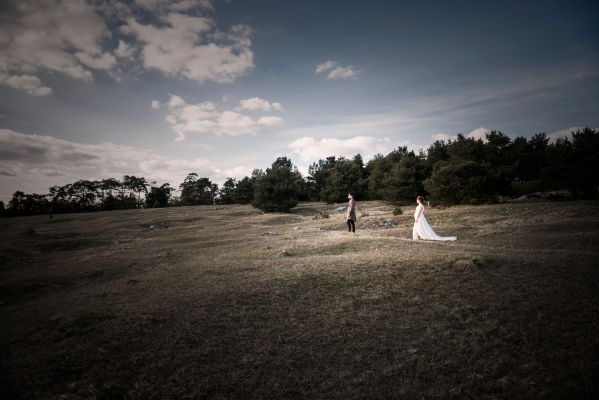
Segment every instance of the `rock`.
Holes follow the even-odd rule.
[[[343,212],[344,212],[348,209],[344,206],[339,206],[341,207],[337,207],[335,210],[340,213]]]
[[[156,223],[147,225],[146,224],[142,225],[143,228],[151,230],[168,229],[170,225],[166,222],[160,222]]]
[[[394,221],[391,219],[384,219],[386,220],[382,220],[379,224],[380,226],[385,228],[389,228],[395,225],[395,221]]]
[[[275,232],[266,232],[264,233],[263,234],[263,235],[268,236],[274,236],[279,235]]]

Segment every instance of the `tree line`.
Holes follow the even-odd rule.
[[[552,143],[543,132],[529,138],[519,137],[512,139],[498,130],[486,134],[486,140],[476,139],[459,134],[452,140],[434,142],[428,149],[417,154],[406,147],[399,147],[386,155],[378,154],[365,164],[359,153],[352,158],[331,156],[312,163],[305,178],[287,157],[278,157],[266,171],[255,169],[252,174],[241,179],[228,178],[220,188],[208,178],[191,172],[176,189],[167,183],[158,186],[142,177],[125,175],[122,179],[82,180],[62,186],[52,186],[46,194],[15,192],[7,205],[0,201],[0,214],[4,216],[26,215],[211,204],[250,204],[265,211],[288,211],[302,201],[320,201],[332,203],[345,201],[349,191],[358,199],[383,200],[397,204],[413,202],[416,195],[424,195],[436,203],[453,204],[476,204],[494,202],[501,198],[519,196],[536,192],[566,190],[575,198],[598,198],[599,178],[599,130],[586,128],[572,133],[572,138],[561,138]]]

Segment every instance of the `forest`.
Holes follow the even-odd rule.
[[[365,163],[360,153],[351,158],[331,156],[313,163],[309,168],[307,176],[303,176],[288,157],[278,157],[266,171],[255,169],[252,174],[241,179],[228,178],[221,187],[206,177],[201,177],[196,173],[190,172],[178,188],[166,183],[159,186],[143,177],[125,175],[121,179],[81,180],[62,186],[54,185],[44,194],[16,191],[7,205],[0,201],[0,216],[11,216],[144,208],[223,204],[251,204],[264,211],[288,211],[302,201],[343,202],[350,191],[357,200],[382,200],[396,204],[407,204],[413,202],[416,195],[423,195],[434,204],[486,204],[539,192],[561,192],[564,198],[579,199],[594,199],[598,197],[599,179],[599,130],[586,128],[572,133],[571,138],[562,138],[552,141],[543,132],[529,138],[521,137],[512,138],[499,131],[490,131],[484,140],[458,135],[454,140],[434,142],[428,149],[417,154],[402,146],[385,155],[379,154]]]

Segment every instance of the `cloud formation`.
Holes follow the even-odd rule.
[[[217,29],[215,19],[211,14],[215,8],[210,0],[137,0],[130,4],[109,0],[105,1],[95,0],[9,0],[3,11],[7,16],[0,25],[0,82],[35,96],[51,95],[52,89],[42,83],[43,73],[59,73],[77,80],[92,81],[95,71],[104,71],[118,80],[126,69],[140,66],[147,70],[157,70],[166,75],[181,77],[203,82],[229,83],[246,74],[254,67],[250,27],[243,25],[233,25],[227,33]]]
[[[76,79],[91,80],[92,76],[90,69],[110,69],[114,64],[114,57],[103,49],[102,42],[111,38],[111,34],[103,20],[88,3],[80,0],[73,0],[58,2],[50,0],[23,0],[8,3],[7,9],[12,11],[12,18],[4,18],[0,28],[0,73],[6,76],[4,83],[37,96],[51,94],[50,88],[43,86],[36,73],[42,70],[61,73]]]
[[[578,130],[582,130],[585,128],[578,126],[580,127],[572,127],[564,129],[557,130],[549,133],[547,135],[551,142],[555,142],[558,139],[563,139],[565,138],[572,139],[572,133],[578,131]]]
[[[464,135],[467,138],[482,139],[480,140],[486,141],[486,135],[492,131],[490,129],[483,127],[479,127],[469,132],[468,134]],[[451,140],[453,141],[457,140],[457,135],[450,135],[443,133],[436,133],[430,137],[435,141],[447,141]]]
[[[253,67],[253,52],[251,48],[251,29],[245,25],[234,25],[229,33],[223,33],[216,31],[214,19],[207,17],[198,17],[175,12],[171,12],[166,15],[160,17],[161,26],[140,23],[133,17],[127,19],[127,23],[120,28],[120,32],[134,39],[141,48],[141,59],[145,69],[156,69],[167,75],[184,77],[202,82],[207,81],[213,81],[219,83],[229,83],[249,72]]]
[[[276,110],[283,110],[281,103],[271,103],[258,97],[240,101],[241,105],[234,110],[221,110],[213,101],[206,101],[195,104],[189,104],[181,96],[171,95],[168,101],[164,105],[168,110],[168,114],[165,119],[171,126],[176,135],[176,141],[184,140],[189,134],[213,134],[218,136],[225,135],[235,136],[240,135],[255,135],[267,128],[279,125],[284,122],[280,116],[265,115],[257,117],[244,114],[239,111],[246,110],[257,111]],[[155,99],[152,103],[153,109],[162,105]]]
[[[186,11],[194,9],[199,9],[203,10],[214,11],[214,7],[211,0],[135,0],[136,5],[151,11]]]
[[[356,79],[358,72],[353,66],[341,66],[337,61],[328,60],[318,65],[317,66],[315,71],[317,75],[318,74],[325,73],[328,79],[336,80],[337,79]]]
[[[124,174],[145,176],[149,181],[168,182],[175,186],[181,183],[188,173],[196,172],[201,176],[206,176],[219,183],[229,176],[239,178],[251,174],[251,168],[243,166],[234,166],[228,169],[219,169],[211,161],[201,158],[188,160],[168,157],[147,149],[105,142],[97,144],[85,144],[59,139],[49,136],[21,133],[6,129],[0,129],[0,186],[2,190],[0,197],[6,199],[12,194],[3,191],[15,187],[25,191],[43,193],[47,191],[49,181],[53,184],[65,184],[81,179],[101,179],[109,177],[121,178]]]
[[[298,156],[301,161],[305,163],[319,160],[333,155],[338,156],[351,157],[359,153],[367,159],[378,153],[386,153],[392,150],[392,143],[387,139],[382,139],[370,136],[358,136],[346,139],[330,138],[314,139],[316,138],[304,136],[294,141],[288,145],[293,155]]]
[[[262,99],[258,97],[242,100],[240,102],[240,107],[238,107],[238,110],[247,110],[254,111],[258,110],[265,111],[271,111],[271,110],[280,112],[284,111],[281,103],[277,102],[270,102],[266,100]]]
[[[40,79],[36,76],[30,75],[8,75],[0,73],[0,81],[13,88],[25,91],[29,94],[35,96],[44,96],[48,95],[52,93],[52,89],[50,87],[42,86]]]

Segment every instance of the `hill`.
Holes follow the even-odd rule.
[[[2,398],[118,399],[188,398],[193,399],[325,398],[329,399],[388,398],[589,398],[599,391],[599,270],[599,202],[546,202],[427,208],[427,219],[440,235],[457,235],[458,242],[412,242],[412,207],[404,207],[403,215],[393,216],[392,207],[379,202],[358,202],[357,234],[346,233],[343,214],[323,203],[304,203],[288,214],[264,214],[248,206],[200,206],[0,219],[0,308],[4,322],[1,336]]]

